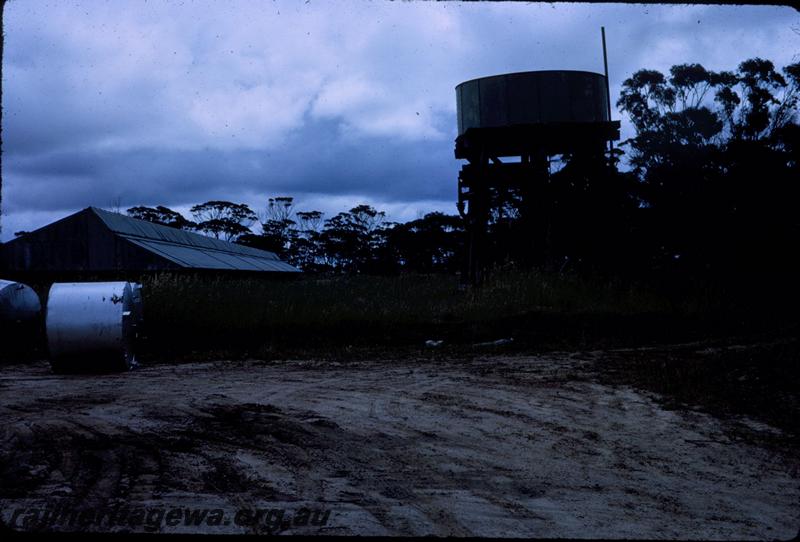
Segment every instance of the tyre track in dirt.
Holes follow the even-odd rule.
[[[774,451],[727,438],[725,422],[700,413],[664,411],[651,395],[626,387],[597,384],[591,374],[592,359],[602,353],[555,353],[548,356],[509,356],[429,362],[383,360],[341,364],[312,361],[158,364],[124,375],[96,376],[52,376],[44,363],[4,367],[0,379],[0,413],[6,421],[0,432],[0,502],[5,510],[24,502],[54,500],[78,504],[143,503],[147,505],[222,506],[234,509],[284,503],[330,508],[329,525],[300,533],[447,535],[562,537],[581,536],[658,538],[769,538],[795,535],[800,487],[796,474]]]

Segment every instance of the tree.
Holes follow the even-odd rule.
[[[624,82],[617,106],[627,112],[636,131],[636,136],[623,143],[629,145],[631,162],[637,172],[643,172],[648,169],[671,164],[669,159],[676,147],[687,146],[698,148],[711,144],[724,127],[718,117],[704,102],[710,88],[722,84],[723,78],[697,64],[673,66],[670,71],[671,76],[667,78],[660,72],[653,70],[640,70]]]
[[[323,223],[322,216],[323,218],[324,213],[317,211],[300,211],[295,215],[299,222],[300,230],[303,231],[307,231],[319,233],[321,230]]]
[[[631,163],[638,172],[643,172],[649,168],[672,164],[685,158],[679,150],[690,148],[692,153],[724,145],[732,140],[767,140],[782,127],[792,122],[795,114],[800,86],[800,62],[783,68],[785,77],[778,73],[771,61],[755,58],[741,62],[735,72],[712,72],[697,64],[682,64],[671,67],[669,79],[656,70],[639,70],[624,82],[617,106],[627,113],[636,131],[636,136],[624,142],[631,150]]]
[[[290,258],[293,264],[307,270],[321,269],[325,261],[325,257],[322,251],[321,234],[324,213],[317,211],[300,211],[295,214],[297,221],[297,227]]]
[[[552,174],[545,193],[549,201],[547,213],[547,227],[550,231],[549,246],[550,265],[556,270],[564,271],[621,275],[628,273],[632,266],[629,256],[633,248],[630,243],[631,225],[638,203],[636,196],[637,181],[632,174],[618,171],[616,167],[595,156],[582,153],[576,153],[564,157],[564,167]]]
[[[324,256],[327,264],[340,270],[352,272],[367,272],[371,266],[378,258],[378,254],[385,245],[384,232],[392,225],[385,222],[385,213],[378,211],[367,205],[359,205],[346,212],[340,213],[325,222],[325,226],[320,235],[320,240]]]
[[[294,208],[293,197],[281,196],[282,197],[269,198],[266,213],[261,223],[264,240],[265,245],[271,247],[270,249],[282,256],[287,256],[292,249],[292,245],[296,234],[294,227],[296,223],[292,219]]]
[[[261,218],[261,234],[246,233],[235,242],[256,248],[274,252],[293,265],[305,270],[320,270],[325,268],[324,262],[326,259],[321,249],[320,236],[323,213],[319,211],[295,211],[294,198],[287,196],[269,198],[266,209]]]
[[[127,214],[131,217],[163,225],[175,228],[190,230],[195,228],[195,224],[187,219],[177,212],[164,206],[149,207],[143,206],[137,206],[127,209]]]
[[[750,140],[756,140],[770,136],[774,130],[791,120],[791,115],[786,114],[796,105],[797,73],[800,63],[788,67],[783,70],[790,76],[789,85],[783,76],[775,71],[773,63],[767,60],[757,58],[743,61],[739,66],[736,78],[739,84],[739,111],[738,119],[734,116],[730,117],[733,137]]]
[[[256,214],[245,204],[239,204],[226,201],[215,200],[193,206],[190,210],[197,223],[196,229],[217,238],[227,241],[233,241],[242,236],[251,233],[250,227],[257,219]]]
[[[389,247],[396,255],[399,265],[406,270],[425,273],[436,272],[455,272],[461,263],[458,259],[463,241],[463,222],[459,216],[449,215],[439,212],[427,213],[424,217],[406,223],[397,225],[387,232]]]
[[[712,72],[696,64],[672,66],[669,78],[654,70],[640,70],[624,82],[618,106],[629,115],[637,134],[622,144],[629,148],[630,163],[639,183],[640,212],[637,217],[642,252],[649,256],[654,267],[673,277],[703,277],[707,280],[720,280],[725,273],[731,283],[742,280],[742,273],[790,270],[791,247],[800,242],[798,215],[795,207],[798,196],[798,173],[794,138],[800,76],[800,62],[787,66],[779,73],[771,62],[758,58],[742,61],[735,71]]]

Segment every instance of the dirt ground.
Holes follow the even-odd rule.
[[[155,364],[121,375],[53,375],[45,362],[0,367],[0,503],[3,521],[18,528],[78,529],[22,522],[33,510],[124,506],[154,509],[222,509],[225,520],[198,525],[154,523],[148,526],[85,524],[81,529],[180,532],[274,532],[274,528],[293,534],[426,535],[618,538],[785,539],[797,535],[800,524],[800,477],[790,451],[759,445],[758,435],[774,435],[778,430],[745,418],[721,420],[696,410],[664,410],[655,395],[620,385],[600,384],[594,376],[604,352],[540,356],[489,356],[466,360],[314,362],[306,361]],[[285,510],[280,522],[232,520],[239,510]],[[306,509],[318,515],[316,524],[296,520]],[[737,438],[745,430],[751,438]]]

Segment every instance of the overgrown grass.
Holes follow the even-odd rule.
[[[422,345],[426,339],[440,339],[451,345],[510,338],[519,346],[579,348],[602,343],[633,344],[701,333],[706,328],[698,327],[696,305],[689,299],[680,302],[643,289],[602,280],[529,271],[500,270],[482,288],[461,290],[455,277],[443,275],[355,276],[305,276],[289,282],[255,278],[160,275],[144,280],[146,326],[144,348],[146,356],[214,351],[231,356],[263,356],[278,349],[300,350],[348,347],[392,347]]]
[[[461,290],[455,277],[440,275],[359,276],[309,277],[294,281],[275,281],[259,279],[234,279],[222,277],[188,277],[161,275],[145,281],[145,291],[148,313],[157,319],[175,322],[184,321],[224,329],[260,328],[276,324],[329,325],[334,322],[382,322],[396,324],[428,322],[490,320],[532,311],[625,314],[668,310],[669,306],[665,300],[632,288],[623,289],[611,284],[598,285],[572,276],[548,276],[535,272],[507,272],[495,275],[483,288]]]

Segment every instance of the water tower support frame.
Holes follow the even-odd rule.
[[[464,220],[467,235],[465,268],[462,274],[462,282],[472,285],[480,284],[485,277],[487,265],[489,220],[492,209],[492,194],[511,189],[519,190],[522,195],[522,218],[528,231],[531,244],[524,265],[549,264],[548,200],[546,193],[550,178],[550,162],[553,156],[585,152],[604,155],[610,141],[619,139],[620,121],[605,121],[601,122],[560,122],[480,128],[471,128],[456,138],[455,157],[469,161],[460,170],[458,181],[458,210]],[[503,162],[508,157],[515,158],[510,162]]]

